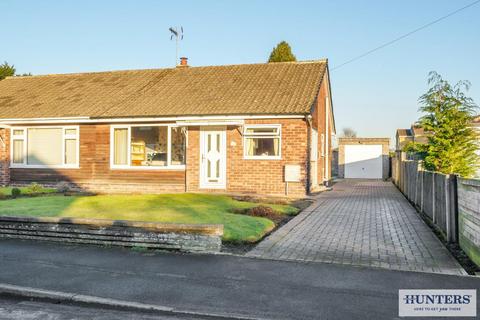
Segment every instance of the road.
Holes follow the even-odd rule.
[[[25,241],[1,240],[0,245],[0,283],[135,302],[167,307],[182,311],[221,315],[233,318],[240,316],[268,319],[390,319],[398,317],[398,289],[426,288],[475,289],[480,287],[480,279],[472,277],[400,271],[311,262],[278,261],[223,255],[194,255],[154,252],[141,252],[127,249],[86,246],[76,246]]]

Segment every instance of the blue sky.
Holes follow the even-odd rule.
[[[123,1],[45,1],[1,0],[0,60],[15,64],[19,73],[28,72],[38,74],[169,67],[174,65],[175,47],[169,36],[168,27],[183,25],[186,35],[181,44],[180,54],[189,57],[190,64],[195,66],[225,64],[256,63],[265,61],[274,45],[283,39],[289,42],[299,60],[328,58],[331,68],[469,3],[474,0],[370,1],[210,1]],[[332,89],[337,128],[352,127],[362,136],[393,136],[396,128],[408,126],[419,117],[417,99],[427,88],[427,73],[434,69],[453,82],[464,79],[472,81],[470,95],[480,104],[480,3],[474,6],[373,54],[331,72]]]

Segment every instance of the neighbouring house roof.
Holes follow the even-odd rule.
[[[476,117],[475,117],[473,121],[473,124],[476,126],[480,126],[480,115]]]
[[[424,129],[422,127],[418,126],[412,126],[413,135],[417,136],[422,135],[426,134],[425,133]]]
[[[104,72],[18,77],[10,77],[0,81],[0,119],[50,118],[79,117],[104,118],[216,115],[309,114],[327,69],[327,59],[318,61],[234,65]]]
[[[412,134],[411,130],[409,129],[397,129],[397,135],[400,136],[411,136]]]

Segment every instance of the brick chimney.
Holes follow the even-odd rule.
[[[188,67],[188,58],[186,57],[181,57],[180,59],[180,63],[179,67]]]

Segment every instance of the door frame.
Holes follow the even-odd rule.
[[[199,166],[199,189],[226,189],[226,185],[227,175],[226,171],[227,165],[226,148],[227,150],[226,135],[226,126],[202,126],[200,127]],[[221,182],[213,184],[206,181],[204,159],[205,161],[204,155],[206,147],[206,137],[207,133],[220,133],[220,140],[221,138],[220,147],[220,155],[221,159],[220,164],[220,177],[222,177]]]

